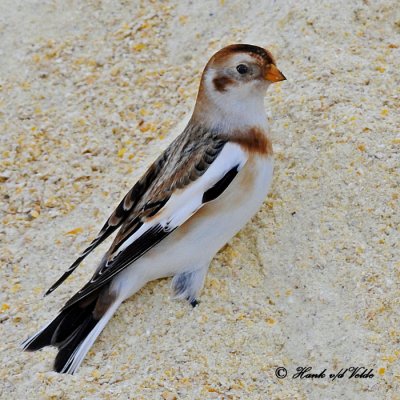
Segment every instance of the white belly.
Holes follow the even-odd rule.
[[[209,263],[219,249],[227,243],[247,222],[258,210],[262,204],[269,190],[272,179],[273,167],[273,161],[271,157],[267,158],[256,156],[248,161],[229,186],[220,197],[204,206],[186,222],[151,250],[120,274],[118,281],[138,281],[129,291],[129,296],[137,290],[147,282],[159,278],[174,275],[181,272],[196,269]]]

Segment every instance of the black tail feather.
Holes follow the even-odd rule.
[[[98,322],[92,315],[89,315],[75,330],[59,347],[59,351],[55,359],[53,368],[57,372],[66,372],[66,371],[73,361],[71,357],[74,352],[85,339]]]
[[[55,372],[68,373],[75,373],[90,347],[118,307],[120,302],[115,303],[115,298],[114,294],[108,292],[108,286],[99,289],[76,303],[64,307],[56,318],[41,330],[24,342],[22,346],[25,351],[35,351],[47,346],[54,346],[58,348],[58,353],[55,359],[54,368]],[[112,307],[106,319],[103,318],[110,307]],[[88,337],[94,329],[93,336]],[[85,342],[86,338],[90,340]],[[101,325],[97,326],[100,321]]]
[[[99,319],[94,318],[93,313],[99,295],[99,291],[90,298],[72,305],[67,308],[62,310],[58,316],[48,325],[44,329],[25,341],[22,345],[25,351],[35,351],[47,346],[56,346],[59,350],[54,363],[54,370],[58,372],[65,371],[68,367],[68,361],[75,350],[95,326]]]
[[[96,301],[94,301],[89,304],[83,308],[81,307],[72,307],[62,312],[65,312],[64,318],[62,319],[54,332],[51,345],[56,346],[59,348],[62,348],[66,342],[70,341],[70,337],[74,335],[76,330],[90,318],[92,313],[95,306]]]
[[[23,347],[25,351],[35,351],[47,346],[55,346],[59,348],[63,347],[64,342],[68,341],[69,337],[74,334],[78,327],[84,323],[86,319],[90,318],[96,303],[97,299],[96,297],[84,305],[78,303],[66,309],[61,311],[59,315],[46,327],[40,332],[31,338],[24,342]]]
[[[63,317],[63,313],[60,313],[43,331],[37,334],[37,335],[26,340],[22,345],[24,351],[36,351],[52,344],[53,335]]]

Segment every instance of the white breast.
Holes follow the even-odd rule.
[[[254,156],[246,164],[231,184],[219,198],[207,204],[167,238],[159,244],[170,256],[173,252],[178,270],[186,264],[202,263],[209,262],[220,248],[228,242],[249,220],[258,210],[262,204],[269,190],[272,179],[273,167],[273,157],[264,157]]]
[[[198,234],[204,241],[204,245],[210,249],[211,257],[244,226],[259,209],[266,197],[268,193],[272,179],[273,169],[273,159],[263,157],[255,156],[246,163],[246,164],[235,179],[231,186],[214,202],[207,205],[200,211],[195,223],[199,223]],[[199,220],[204,218],[204,222]],[[210,242],[207,246],[206,241]]]

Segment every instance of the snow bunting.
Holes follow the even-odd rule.
[[[90,281],[65,304],[56,318],[23,343],[24,350],[34,351],[50,345],[59,349],[54,364],[54,371],[73,374],[77,370],[91,346],[122,302],[134,294],[149,281],[164,277],[172,277],[172,289],[176,297],[186,299],[195,307],[205,279],[210,262],[219,249],[229,241],[259,209],[268,192],[273,172],[272,149],[264,106],[265,91],[271,83],[285,80],[270,52],[260,47],[246,44],[235,44],[224,48],[212,56],[202,74],[197,100],[192,117],[184,130],[159,157],[122,200],[89,246],[46,294],[51,293],[72,273],[87,255],[113,233],[119,229],[111,246],[102,259]]]

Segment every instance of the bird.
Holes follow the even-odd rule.
[[[24,351],[35,351],[47,346],[55,346],[58,350],[53,367],[56,372],[74,374],[79,368],[92,345],[121,304],[149,282],[157,279],[171,277],[171,288],[175,298],[186,300],[194,307],[199,305],[198,300],[211,261],[216,254],[251,218],[260,208],[269,191],[273,174],[273,150],[264,102],[266,92],[270,84],[286,80],[270,51],[262,47],[241,43],[227,46],[213,54],[202,72],[196,101],[191,118],[183,131],[150,166],[124,197],[102,227],[98,235],[70,267],[44,295],[50,294],[75,270],[86,256],[116,231],[115,239],[100,261],[91,279],[67,301],[54,319],[21,344]]]

